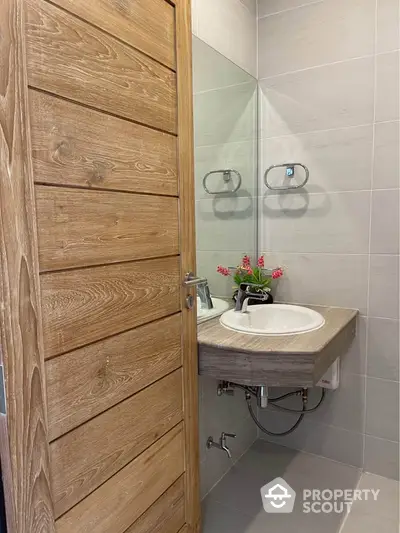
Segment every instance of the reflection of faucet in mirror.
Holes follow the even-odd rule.
[[[238,294],[237,294],[235,311],[246,313],[248,305],[250,299],[254,299],[262,301],[269,299],[269,295],[265,292],[256,292],[254,289],[252,292],[251,288],[259,288],[263,289],[263,286],[259,284],[249,283],[240,283]]]
[[[202,308],[208,309],[213,309],[213,305],[211,296],[208,283],[206,279],[205,281],[197,285],[197,292],[198,296],[200,299]]]

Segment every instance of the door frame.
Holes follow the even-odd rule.
[[[24,19],[24,0],[3,0],[0,4],[0,132],[0,300],[0,365],[4,366],[7,414],[0,416],[0,458],[2,466],[8,533],[55,533],[55,522],[50,481],[50,467],[42,326],[34,185],[29,118]],[[178,98],[178,143],[180,243],[182,280],[186,272],[195,271],[196,262],[194,209],[195,205],[193,137],[191,0],[168,0],[176,10],[177,90]],[[198,533],[200,525],[198,423],[198,373],[196,312],[185,308],[187,294],[194,296],[195,289],[186,289],[182,287],[183,396],[185,423],[185,496],[186,524],[182,531],[186,533]]]

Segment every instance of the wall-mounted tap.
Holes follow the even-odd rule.
[[[269,295],[265,292],[257,292],[251,288],[261,288],[265,291],[264,287],[261,284],[245,283],[240,284],[236,300],[236,304],[235,311],[246,313],[248,305],[249,299],[256,299],[262,301],[269,300]]]
[[[206,444],[208,450],[209,449],[213,447],[225,451],[229,458],[231,459],[232,457],[231,451],[227,445],[226,440],[228,437],[231,438],[236,438],[236,434],[234,434],[222,432],[218,442],[215,442],[212,436],[209,437]]]

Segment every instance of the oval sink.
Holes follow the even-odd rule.
[[[300,334],[310,332],[320,328],[324,325],[325,320],[321,314],[315,311],[305,307],[285,304],[270,304],[266,305],[259,305],[249,306],[246,313],[230,310],[224,313],[220,319],[220,323],[226,328],[243,333],[255,335],[267,335],[272,336]]]
[[[219,298],[212,297],[213,309],[202,309],[200,300],[198,297],[197,304],[197,320],[200,321],[207,319],[213,318],[220,315],[230,307],[230,303],[226,301]]]

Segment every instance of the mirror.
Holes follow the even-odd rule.
[[[197,269],[198,276],[207,278],[214,305],[213,317],[227,308],[218,299],[231,300],[234,291],[232,278],[217,273],[217,266],[236,267],[245,253],[254,257],[257,252],[257,80],[225,57],[196,37],[193,37],[194,132],[196,205]],[[207,307],[207,293],[201,285],[198,290],[198,315],[210,317]]]

